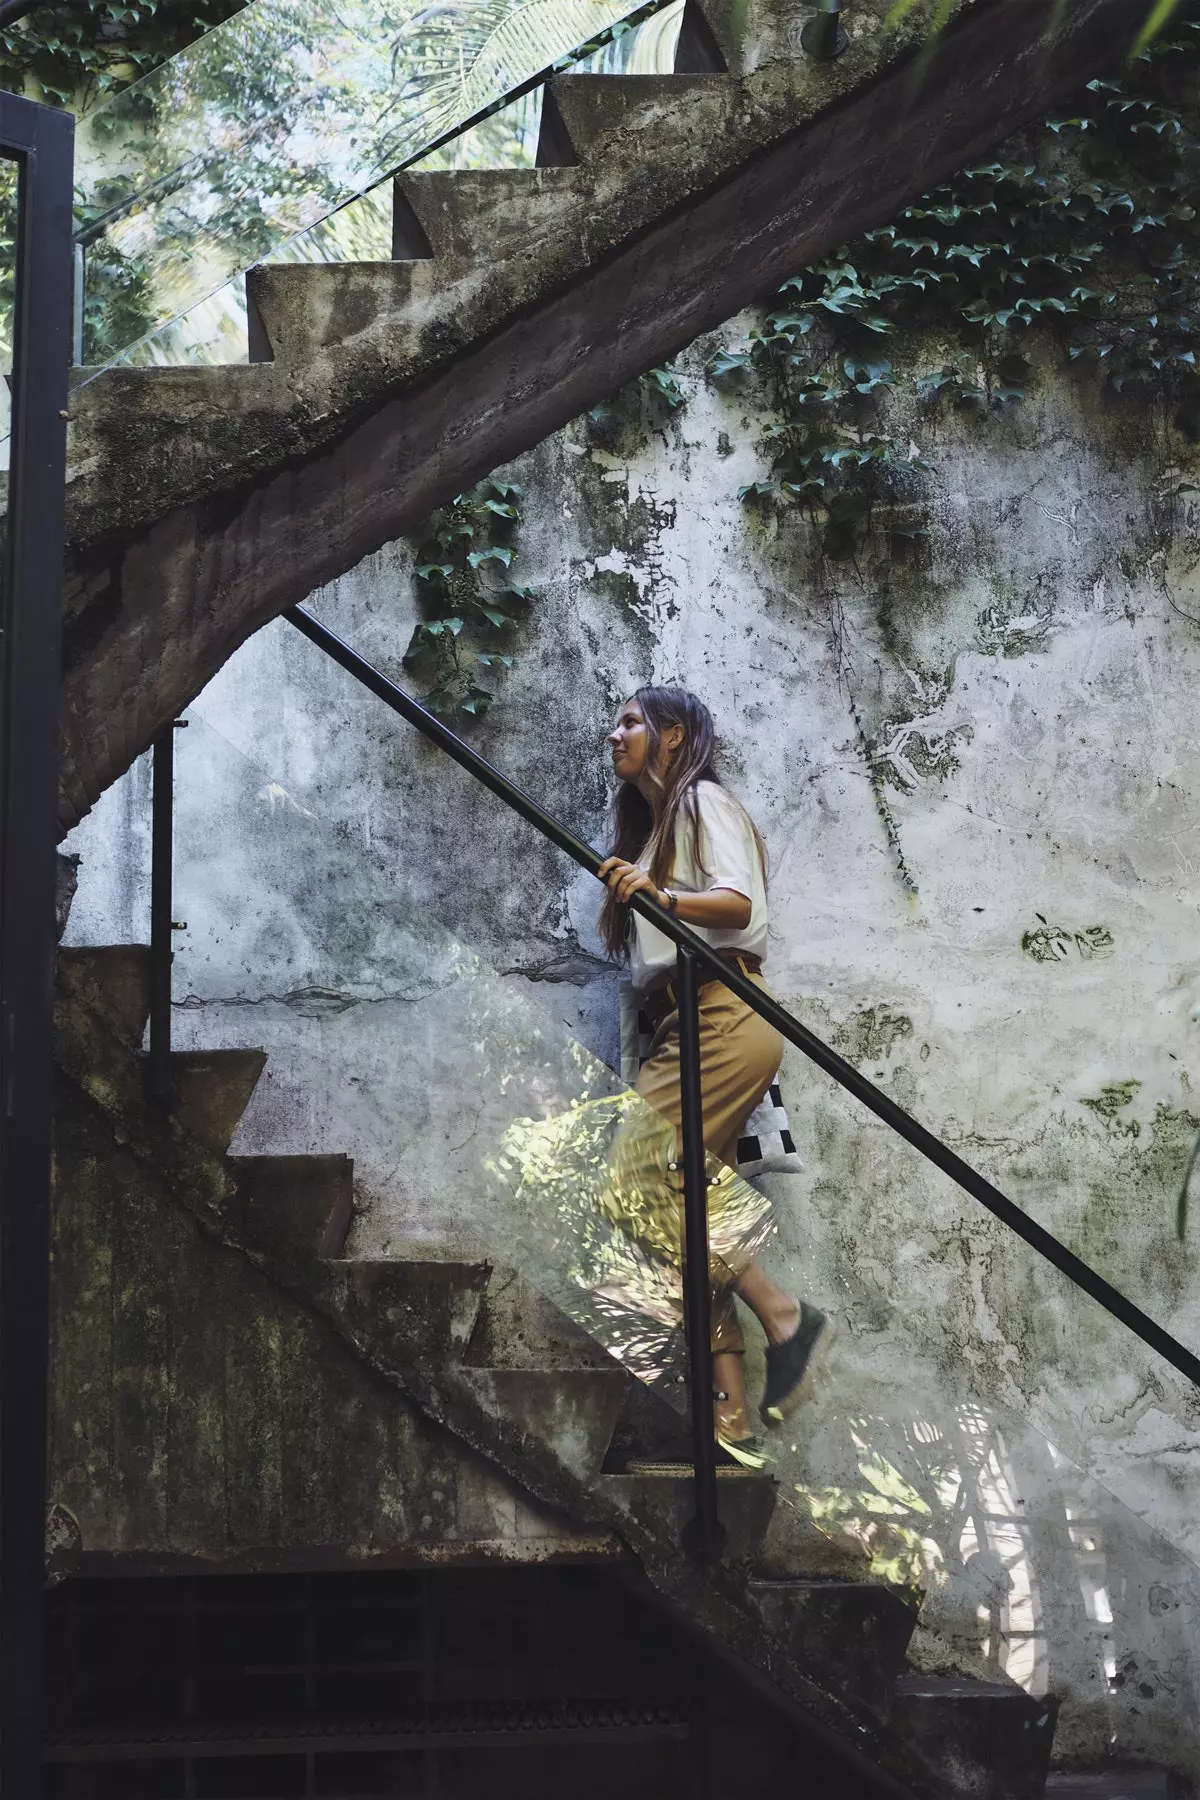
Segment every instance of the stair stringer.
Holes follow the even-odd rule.
[[[556,219],[552,229],[533,219],[522,251],[518,223],[479,260],[436,254],[409,263],[281,268],[254,277],[259,326],[282,360],[237,368],[113,369],[73,393],[60,822],[67,831],[256,628],[418,524],[430,510],[750,303],[796,268],[893,215],[913,197],[1045,110],[1109,62],[1131,20],[1127,0],[1083,0],[1058,10],[1027,0],[961,6],[922,81],[913,79],[912,58],[926,26],[922,8],[889,25],[890,0],[865,0],[855,11],[849,47],[834,65],[807,61],[798,43],[807,8],[781,0],[745,8],[711,0],[710,25],[729,72],[660,78],[564,77],[553,92],[580,164],[540,171]]]
[[[248,1169],[276,1159],[237,1158],[214,1151],[147,1099],[143,1058],[76,986],[65,997],[71,1029],[59,1033],[59,1069],[110,1121],[128,1153],[153,1168],[176,1202],[208,1236],[241,1257],[307,1314],[328,1326],[362,1363],[470,1451],[485,1459],[542,1508],[570,1520],[594,1541],[613,1534],[636,1560],[661,1604],[794,1720],[877,1779],[891,1776],[896,1794],[928,1800],[951,1800],[951,1790],[912,1752],[903,1734],[882,1726],[874,1708],[831,1690],[796,1657],[804,1648],[780,1629],[750,1591],[753,1557],[775,1501],[770,1480],[734,1472],[721,1483],[722,1511],[733,1544],[730,1564],[706,1569],[682,1554],[678,1535],[691,1507],[687,1480],[603,1474],[601,1464],[630,1379],[620,1368],[561,1370],[482,1370],[456,1359],[467,1347],[475,1312],[469,1306],[458,1329],[439,1330],[426,1306],[405,1307],[397,1289],[414,1282],[413,1265],[350,1262],[318,1253],[327,1229],[309,1215],[305,1235],[280,1233],[278,1211],[246,1205]],[[581,1398],[594,1413],[587,1429],[570,1432],[564,1454],[551,1438],[530,1431],[530,1416],[552,1419]],[[434,1358],[428,1351],[439,1336],[452,1354]],[[392,1284],[392,1305],[380,1304],[380,1287]]]

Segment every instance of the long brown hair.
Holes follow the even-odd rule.
[[[646,776],[658,787],[653,808],[633,782],[620,781],[613,805],[614,836],[609,853],[633,864],[648,854],[650,879],[660,888],[673,872],[676,822],[682,807],[691,828],[691,856],[697,867],[707,874],[701,855],[701,826],[696,788],[701,780],[724,786],[715,767],[716,731],[710,710],[697,696],[679,687],[645,686],[631,696],[640,706],[647,730]],[[610,889],[605,896],[599,918],[600,933],[610,955],[627,958],[628,905],[620,904]],[[683,727],[683,742],[669,762],[661,781],[657,776],[658,751],[663,734],[675,725]],[[766,876],[766,855],[762,837],[747,814]]]

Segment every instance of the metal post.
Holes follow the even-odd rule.
[[[819,0],[818,8],[803,28],[801,34],[801,45],[805,53],[814,60],[832,60],[844,52],[848,42],[847,34],[841,23],[841,0]]]
[[[687,1800],[714,1800],[713,1738],[711,1712],[710,1672],[707,1657],[698,1648],[694,1655],[690,1687],[687,1747],[688,1761]]]
[[[44,1594],[46,1553],[46,1381],[48,1299],[57,781],[66,420],[72,305],[73,120],[69,115],[5,93],[0,96],[0,152],[19,163],[11,444],[7,525],[0,582],[0,1795],[9,1800],[40,1794],[44,1696]]]
[[[707,1206],[707,1177],[702,1115],[702,1095],[699,1041],[699,975],[696,957],[691,950],[680,945],[677,962],[682,1127],[680,1152],[684,1179],[684,1239],[683,1294],[688,1351],[696,1510],[684,1533],[685,1549],[704,1562],[718,1561],[726,1541],[717,1508],[715,1424],[711,1347],[711,1292]]]
[[[153,741],[150,991],[148,1083],[151,1098],[165,1106],[175,1097],[171,1069],[171,1011],[173,944],[173,828],[174,734],[178,720],[158,733]]]

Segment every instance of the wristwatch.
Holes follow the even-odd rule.
[[[665,898],[665,907],[670,913],[674,914],[677,910],[678,896],[674,891],[668,888],[663,888],[661,891]]]

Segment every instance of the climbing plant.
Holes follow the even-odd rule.
[[[69,4],[47,6],[0,32],[0,88],[27,93],[30,97],[82,111],[141,76],[239,9],[244,0],[70,0]]]
[[[1003,146],[999,157],[968,169],[905,209],[897,219],[787,280],[745,342],[716,352],[708,369],[715,382],[759,384],[772,417],[763,435],[770,473],[739,491],[750,506],[808,509],[830,559],[854,555],[875,507],[887,505],[893,540],[925,535],[913,508],[928,466],[908,429],[894,429],[899,392],[916,402],[916,417],[948,403],[983,418],[1003,414],[1026,397],[1033,372],[1027,342],[1032,326],[1047,326],[1065,361],[1094,369],[1115,394],[1133,387],[1171,403],[1179,428],[1199,441],[1200,231],[1190,199],[1200,170],[1200,112],[1193,92],[1198,55],[1195,25],[1179,37],[1145,48],[1124,77],[1091,81],[1077,110]],[[889,341],[902,329],[947,339],[947,355],[935,368],[903,367],[889,355]]]
[[[422,616],[413,631],[403,664],[426,684],[425,704],[443,717],[483,717],[495,700],[495,671],[513,666],[513,642],[520,614],[534,596],[531,588],[514,579],[522,488],[491,476],[434,513],[419,534],[415,574]]]
[[[686,403],[684,392],[674,368],[667,365],[653,368],[624,385],[616,394],[594,406],[586,415],[586,426],[592,441],[609,449],[634,434],[644,436],[661,429],[668,419],[681,410]]]

